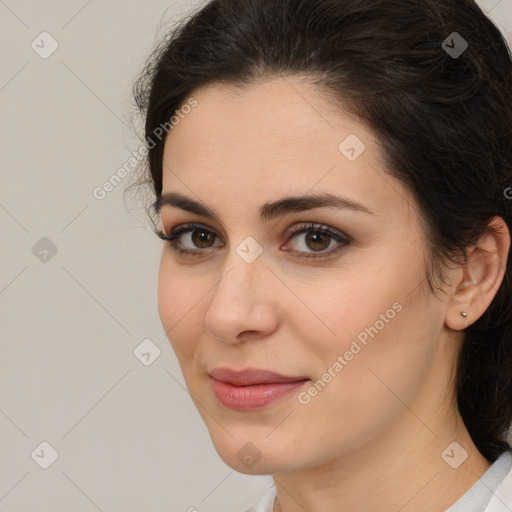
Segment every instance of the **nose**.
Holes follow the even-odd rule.
[[[267,337],[278,328],[278,313],[279,305],[275,303],[275,290],[278,285],[278,280],[268,268],[262,253],[255,261],[248,263],[233,250],[232,254],[225,261],[220,278],[214,288],[205,318],[205,326],[216,338],[225,343],[236,344],[250,339]]]

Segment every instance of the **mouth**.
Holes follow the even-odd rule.
[[[249,368],[242,370],[235,370],[225,367],[220,367],[214,369],[209,372],[210,376],[219,381],[227,382],[236,386],[243,386],[263,384],[267,384],[288,383],[309,380],[308,376],[286,376],[269,370],[254,368]]]
[[[217,368],[209,372],[210,379],[215,395],[222,405],[232,410],[245,411],[260,409],[273,403],[301,387],[311,379],[305,376],[286,376],[278,373],[263,369],[251,368],[239,371],[228,368]]]

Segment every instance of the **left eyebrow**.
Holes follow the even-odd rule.
[[[375,215],[375,213],[365,206],[348,198],[327,193],[313,194],[315,195],[294,196],[286,197],[272,202],[268,202],[262,205],[259,210],[259,215],[262,220],[270,220],[291,213],[301,212],[317,208],[333,208],[346,209],[359,212],[363,212],[370,215]],[[160,195],[151,206],[152,210],[158,215],[164,207],[175,207],[207,218],[215,221],[220,222],[220,217],[215,211],[206,205],[193,199],[178,193],[172,192]]]

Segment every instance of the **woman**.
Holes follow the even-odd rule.
[[[187,385],[222,460],[240,473],[273,475],[274,484],[250,512],[397,511],[512,511],[512,452],[505,438],[512,419],[512,318],[510,234],[512,223],[512,64],[509,48],[496,27],[472,0],[212,0],[181,24],[155,51],[135,87],[135,100],[145,117],[149,174],[161,238],[165,239],[159,277],[159,310],[162,323],[179,361]]]

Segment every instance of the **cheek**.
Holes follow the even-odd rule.
[[[363,343],[376,330],[382,332],[389,330],[389,325],[395,322],[400,313],[404,296],[404,288],[398,279],[395,279],[393,269],[387,271],[373,270],[368,265],[364,270],[353,268],[315,281],[303,282],[298,281],[293,285],[297,295],[304,298],[308,308],[302,307],[291,314],[299,326],[304,340],[310,340],[315,346],[310,349],[323,358],[328,355],[330,359],[350,349],[352,340],[358,338]]]
[[[165,255],[166,248],[164,247],[160,263],[158,282],[158,307],[161,323],[168,337],[172,328],[176,321],[177,315],[177,307],[180,303],[177,298],[179,287],[179,278],[171,272],[170,266],[167,262],[167,258]]]
[[[158,284],[158,309],[162,326],[180,363],[184,362],[193,356],[195,349],[195,340],[200,339],[201,321],[199,317],[200,301],[205,293],[193,285],[194,281],[191,277],[185,277],[171,264],[169,256],[165,254],[165,248],[160,265]]]
[[[336,341],[322,347],[320,341],[312,350],[322,359],[316,366],[317,373],[311,387],[305,390],[308,395],[302,395],[298,411],[304,436],[316,439],[320,433],[331,442],[326,444],[325,458],[330,456],[329,449],[351,450],[379,435],[403,414],[408,414],[406,404],[413,404],[423,388],[435,354],[430,334],[424,331],[412,329],[410,325],[416,315],[413,304],[405,303],[387,323],[376,325],[375,313],[381,313],[380,305],[365,303],[368,322],[362,327],[348,316],[343,316],[347,330],[344,334],[342,320],[338,324]]]
[[[376,290],[375,295],[366,295],[360,289],[358,296],[354,291],[356,299],[350,301],[345,298],[337,300],[340,307],[336,307],[337,321],[332,320],[330,324],[336,332],[327,347],[318,340],[311,350],[321,355],[323,366],[316,376],[321,382],[318,387],[322,387],[324,382],[329,381],[320,393],[324,394],[324,406],[328,406],[333,414],[350,419],[352,426],[363,429],[379,423],[376,419],[390,418],[402,410],[401,400],[409,404],[419,392],[435,359],[436,349],[436,333],[432,325],[436,323],[436,309],[428,307],[421,291],[409,295],[397,288],[386,290]]]
[[[345,340],[359,339],[363,343],[374,338],[396,338],[398,333],[394,332],[399,324],[402,333],[404,328],[413,326],[417,316],[426,303],[425,298],[421,293],[424,273],[422,256],[411,247],[406,247],[397,253],[394,244],[389,243],[381,248],[362,255],[338,280],[332,278],[328,294],[323,297],[321,307],[327,312],[334,330]]]
[[[411,293],[422,274],[421,260],[413,260],[407,265],[397,264],[406,260],[402,259],[392,261],[383,269],[383,259],[373,264],[362,265],[358,270],[350,270],[315,283],[316,294],[312,293],[313,289],[303,283],[297,295],[311,298],[308,303],[317,316],[310,311],[295,312],[295,328],[300,331],[302,340],[308,345],[307,350],[316,363],[312,368],[316,373],[316,378],[329,381],[328,387],[341,393],[340,397],[332,397],[338,404],[343,403],[347,405],[368,402],[378,404],[376,397],[393,399],[393,395],[378,378],[382,373],[383,379],[397,391],[405,390],[419,378],[431,362],[435,348],[435,335],[431,327],[435,322],[436,311],[429,306],[422,286]]]

